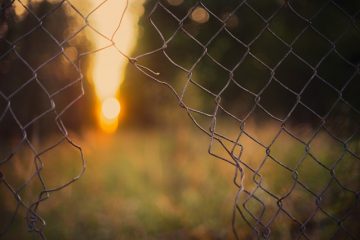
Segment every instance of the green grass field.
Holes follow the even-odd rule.
[[[183,125],[172,129],[152,130],[122,128],[114,136],[92,131],[74,140],[82,145],[87,163],[87,170],[80,180],[59,192],[51,194],[50,198],[40,205],[39,212],[45,219],[47,223],[45,230],[48,239],[233,239],[231,224],[232,212],[236,189],[232,181],[234,170],[231,165],[210,156],[207,152],[209,138],[193,126]],[[81,163],[78,152],[66,144],[62,144],[57,148],[43,155],[44,168],[43,173],[47,186],[53,187],[63,183],[75,176],[81,169]],[[262,186],[279,197],[285,196],[293,187],[294,181],[290,173],[268,158],[259,173],[263,176]],[[283,207],[299,221],[305,221],[314,210],[316,198],[297,185],[283,202]],[[297,169],[298,179],[319,195],[330,179],[331,175],[307,156]],[[284,136],[279,137],[279,142],[272,147],[271,155],[291,168],[296,168],[296,161],[304,155],[304,146]],[[323,208],[335,216],[341,217],[344,210],[354,202],[354,196],[347,191],[343,191],[337,184],[332,183],[324,195]],[[23,150],[18,153],[16,157],[2,168],[6,178],[14,180],[14,185],[18,186],[33,170],[31,154]],[[336,160],[341,151],[329,142],[329,138],[322,134],[312,145],[312,153],[326,165]],[[326,239],[336,231],[336,223],[324,220],[327,216],[319,211],[311,221],[311,227],[307,228],[307,234],[318,239]],[[355,190],[359,188],[358,163],[347,156],[345,165],[336,169],[338,178]],[[276,239],[292,239],[299,226],[281,212],[271,228]],[[239,141],[244,147],[242,159],[255,168],[264,160],[265,152],[248,138],[242,137]],[[4,239],[32,239],[27,232],[22,208]],[[276,201],[260,189],[254,193],[267,204],[267,209],[262,217],[262,221],[268,222],[278,209]],[[0,191],[4,200],[0,204],[1,209],[7,209],[0,221],[2,227],[10,218],[16,202],[9,191]],[[35,179],[21,193],[25,202],[36,198],[40,185]],[[275,127],[266,126],[251,129],[254,136],[261,136],[264,141],[274,133]],[[245,169],[245,187],[251,191],[255,189],[254,174]],[[245,239],[250,238],[250,232],[243,221],[238,224],[239,235]],[[260,206],[250,200],[247,206],[256,216],[260,216]],[[358,224],[351,218],[343,223],[353,231],[357,231]],[[5,190],[4,186],[0,183],[0,189]],[[23,159],[28,159],[27,165]]]

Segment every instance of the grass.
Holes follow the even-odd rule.
[[[76,141],[82,144],[87,162],[87,172],[80,180],[61,191],[52,194],[50,198],[41,204],[39,211],[48,223],[44,230],[49,239],[233,239],[231,224],[232,211],[236,190],[232,182],[234,171],[233,167],[208,155],[206,150],[210,139],[192,126],[180,125],[173,129],[151,130],[128,128],[121,128],[116,135],[107,135],[94,131],[90,131]],[[272,236],[277,239],[290,239],[296,237],[300,226],[281,210],[274,222],[270,220],[279,210],[277,199],[284,198],[281,203],[283,208],[301,223],[307,221],[315,211],[315,197],[298,184],[294,184],[293,172],[297,172],[299,181],[305,185],[317,195],[323,194],[323,200],[320,205],[326,212],[339,219],[344,216],[344,212],[355,201],[352,193],[333,182],[325,189],[331,178],[330,173],[309,155],[304,156],[304,145],[294,140],[286,134],[282,133],[272,146],[270,154],[273,158],[265,158],[265,150],[244,134],[239,140],[243,147],[242,159],[255,170],[261,166],[259,173],[262,177],[261,185],[263,189],[257,188],[254,179],[258,180],[254,173],[245,168],[245,187],[266,204],[268,208],[261,214],[261,206],[251,198],[246,204],[247,209],[264,223],[271,223]],[[81,169],[78,152],[65,143],[43,155],[44,167],[43,173],[48,186],[56,186],[74,177]],[[310,146],[310,151],[324,166],[331,166],[343,150],[322,131]],[[6,179],[14,179],[14,185],[19,185],[33,169],[31,153],[21,150],[9,164],[1,165],[1,170],[8,175]],[[325,239],[335,233],[338,226],[321,211],[316,211],[306,230],[306,234],[317,239]],[[358,162],[346,155],[343,161],[348,162],[336,168],[337,176],[342,183],[354,191],[359,190]],[[2,227],[9,219],[16,202],[11,194],[0,184],[1,209],[6,209],[0,222]],[[22,211],[4,239],[28,239],[31,235],[27,233]],[[263,142],[268,141],[279,128],[276,126],[267,125],[248,128],[251,134]],[[24,200],[29,202],[36,198],[40,185],[34,179],[21,194]],[[250,239],[252,234],[238,215],[238,232],[241,238]],[[358,234],[358,224],[351,219],[343,222],[354,234]],[[253,225],[257,223],[244,213]],[[225,153],[214,146],[220,155]],[[294,171],[287,171],[280,163]],[[271,192],[275,197],[269,195],[264,189]],[[24,164],[24,159],[28,159],[28,164]],[[351,210],[359,212],[358,207]]]

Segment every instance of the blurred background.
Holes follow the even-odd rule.
[[[38,234],[28,232],[27,207],[38,201],[41,191],[62,186],[80,174],[84,167],[79,150],[65,136],[82,147],[87,169],[79,181],[51,194],[35,211],[47,222],[42,232],[50,239],[233,239],[232,226],[233,208],[238,189],[233,181],[236,168],[227,162],[240,161],[245,175],[244,186],[249,194],[241,193],[238,204],[242,211],[235,211],[235,228],[240,239],[255,239],[253,231],[266,232],[269,228],[274,239],[308,238],[313,239],[356,239],[359,235],[360,146],[359,142],[360,90],[360,1],[345,1],[276,0],[220,1],[165,0],[161,1],[35,0],[14,1],[2,0],[0,21],[0,233],[1,239],[27,239]],[[40,160],[43,169],[37,169]]]

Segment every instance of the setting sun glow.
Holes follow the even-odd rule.
[[[85,23],[81,21],[86,19],[86,28],[83,30],[92,44],[91,54],[93,58],[92,68],[90,69],[91,81],[95,89],[97,106],[96,112],[100,128],[106,132],[113,132],[117,129],[120,110],[120,103],[117,97],[122,95],[120,88],[125,76],[125,70],[128,63],[128,58],[136,45],[139,32],[138,22],[144,11],[143,4],[145,0],[132,1],[128,0],[73,0],[70,5],[67,1],[55,0],[46,0],[53,3],[58,3],[68,11],[68,14],[79,19],[79,14],[74,12],[71,6],[75,7],[85,18],[79,21],[81,25]],[[26,6],[32,3],[44,1],[45,0],[23,0],[14,2],[14,9],[18,17],[23,17],[27,12]],[[66,47],[63,52],[70,60],[74,61],[80,56],[75,47]],[[7,29],[7,24],[0,28],[0,37]],[[184,0],[172,0],[175,4]]]
[[[125,70],[129,60],[124,55],[129,56],[136,44],[138,33],[138,27],[137,23],[143,12],[143,1],[129,1],[109,0],[98,9],[89,18],[89,23],[97,30],[92,32],[91,38],[97,49],[102,49],[94,54],[94,66],[92,70],[93,82],[98,100],[98,113],[99,125],[103,131],[110,133],[115,131],[118,126],[118,118],[121,110],[119,101],[116,96],[121,95],[120,86],[124,79],[125,75]],[[99,4],[99,0],[89,0],[95,8]]]
[[[121,110],[121,106],[119,100],[114,97],[111,97],[104,100],[101,105],[99,116],[98,115],[99,120],[99,124],[102,130],[107,133],[112,133],[117,130],[118,124],[118,118]]]
[[[101,107],[101,112],[106,119],[111,120],[116,119],[118,116],[120,112],[120,105],[119,101],[115,98],[108,98],[104,100]]]

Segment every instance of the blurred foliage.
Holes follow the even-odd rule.
[[[334,109],[326,121],[329,127],[345,122],[342,127],[352,132],[359,119],[360,99],[358,93],[360,89],[360,78],[357,67],[360,62],[360,23],[356,15],[351,19],[360,7],[360,2],[355,0],[347,1],[335,1],[338,6],[332,3],[324,5],[327,1],[289,1],[290,7],[280,0],[263,1],[249,0],[235,11],[231,17],[227,18],[239,3],[238,1],[227,1],[205,0],[200,2],[210,11],[208,22],[198,23],[191,19],[192,10],[197,6],[201,6],[198,1],[181,1],[179,6],[170,5],[171,1],[161,1],[160,5],[153,0],[145,2],[145,13],[139,24],[142,31],[134,56],[157,49],[161,50],[155,53],[137,58],[139,63],[159,73],[156,78],[163,82],[170,84],[183,99],[186,106],[211,114],[215,111],[215,96],[221,92],[221,106],[240,120],[251,118],[261,122],[263,114],[251,111],[256,102],[275,117],[286,121],[288,125],[310,125],[316,128],[334,105]],[[128,120],[143,125],[149,123],[159,123],[163,116],[163,109],[170,108],[174,105],[158,86],[143,79],[148,77],[140,74],[133,66],[129,66],[127,78],[121,90],[128,113]],[[193,82],[182,92],[189,77],[189,71]],[[298,105],[294,108],[298,98],[307,106]],[[160,107],[149,107],[148,102]],[[312,26],[305,19],[311,19]],[[232,73],[234,78],[229,83]],[[166,42],[166,48],[161,49]],[[263,111],[257,106],[258,111]]]
[[[81,61],[82,70],[89,66],[89,60],[78,56],[90,46],[90,41],[81,33],[69,38],[73,30],[80,27],[75,18],[69,14],[63,6],[55,2],[39,1],[34,3],[30,2],[27,6],[29,10],[20,15],[16,15],[13,6],[5,8],[6,16],[1,23],[1,27],[6,30],[0,40],[0,93],[5,96],[0,97],[0,111],[2,115],[9,103],[14,114],[21,125],[26,128],[27,134],[31,135],[34,130],[39,136],[60,132],[55,122],[56,116],[53,110],[53,105],[58,115],[68,108],[82,94],[84,86],[86,94],[61,116],[63,123],[70,129],[78,131],[94,122],[93,109],[94,96],[92,86],[86,83],[87,74],[84,70],[85,80],[81,79],[81,75],[75,66]],[[21,137],[22,133],[20,127],[15,124],[13,117],[8,110],[1,122],[0,133],[2,137],[11,135]]]

